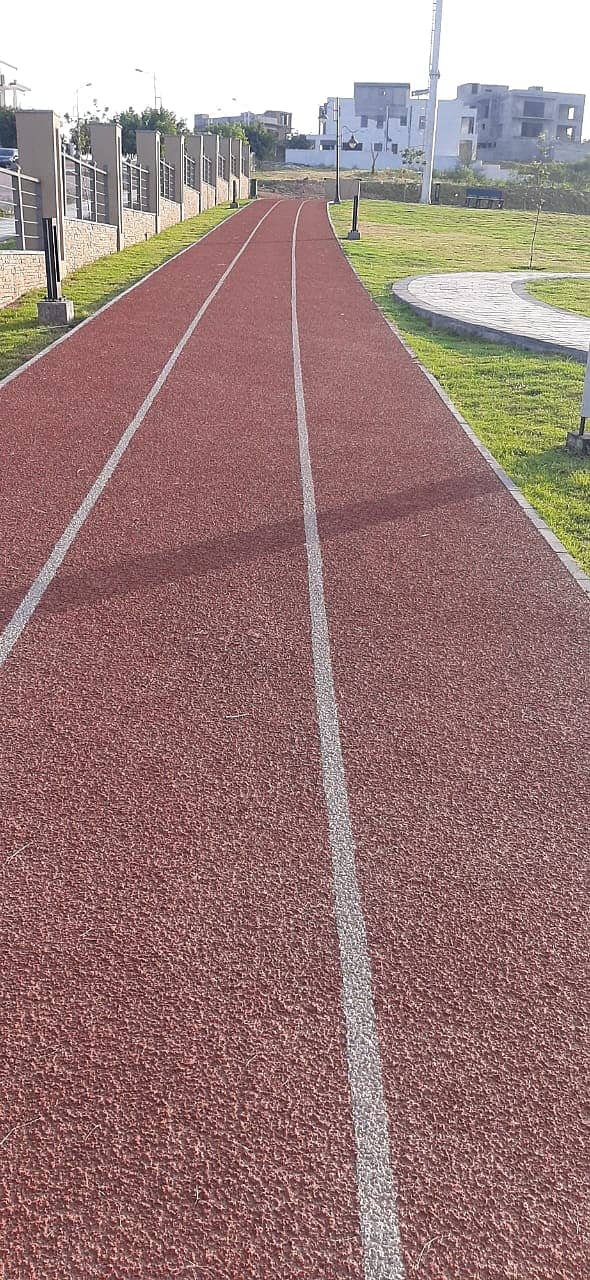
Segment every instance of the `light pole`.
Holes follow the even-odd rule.
[[[341,204],[340,185],[340,150],[341,138],[340,115],[340,99],[338,96],[335,101],[336,140],[336,170],[335,193],[334,204]]]
[[[81,155],[80,136],[80,121],[79,98],[79,93],[82,88],[91,87],[93,82],[85,82],[76,88],[76,108],[77,130],[77,145],[78,155]]]
[[[440,74],[439,67],[440,44],[441,38],[443,0],[434,0],[433,21],[430,55],[430,83],[425,135],[424,155],[425,157],[422,183],[421,204],[430,204],[434,159],[437,107],[438,82]]]
[[[137,73],[147,75],[153,77],[154,97],[154,105],[156,112],[158,109],[158,100],[157,89],[156,74],[155,72],[147,71],[138,67],[134,69]]]
[[[5,88],[6,88],[4,75],[0,71],[0,107],[5,107],[6,104],[5,99]],[[14,65],[0,59],[0,67],[4,66],[16,71],[18,68]]]

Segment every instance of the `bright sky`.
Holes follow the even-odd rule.
[[[2,0],[0,57],[18,66],[17,78],[32,89],[24,104],[31,107],[51,107],[59,114],[73,109],[76,86],[92,80],[92,88],[80,89],[80,110],[91,107],[93,97],[112,111],[131,105],[139,109],[153,101],[153,81],[134,72],[135,65],[157,73],[158,91],[165,105],[191,122],[195,111],[222,113],[273,108],[292,110],[294,127],[307,132],[317,128],[317,106],[329,94],[352,95],[354,80],[409,80],[413,88],[427,87],[432,0],[414,0],[409,4],[363,6],[351,3],[348,21],[345,6],[300,0],[296,8],[264,0],[246,4],[228,0],[222,5],[139,5],[130,0],[100,0],[99,4],[80,5],[79,0],[63,0],[54,8],[33,0],[26,10]],[[584,136],[590,136],[590,3],[586,0],[568,0],[561,10],[547,0],[490,0],[484,5],[474,0],[444,0],[440,90],[443,97],[454,97],[457,83],[473,80],[504,83],[515,89],[537,84],[551,90],[585,93],[588,99]],[[15,74],[2,67],[8,81]]]

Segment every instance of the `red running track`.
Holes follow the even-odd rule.
[[[0,1196],[0,1267],[7,1280],[159,1280],[164,1277],[390,1279],[396,1272],[363,1254],[331,865],[315,700],[292,357],[291,244],[297,205],[284,201],[265,220],[193,334],[3,669],[0,789],[2,894]],[[297,300],[303,377],[340,731],[371,964],[405,1275],[441,1280],[575,1280],[590,1274],[586,1087],[588,799],[577,779],[587,772],[588,682],[572,654],[589,653],[589,602],[478,454],[351,274],[319,205],[306,204],[297,231]],[[3,468],[11,467],[2,507],[2,626],[10,617],[198,308],[266,209],[252,205],[1,390]]]

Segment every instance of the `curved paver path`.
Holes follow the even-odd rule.
[[[392,294],[429,320],[433,327],[442,327],[461,332],[469,332],[492,340],[568,356],[586,362],[590,345],[590,318],[555,308],[531,296],[527,291],[526,282],[532,280],[571,278],[589,279],[590,273],[544,273],[520,271],[516,272],[462,272],[411,277],[392,285]]]

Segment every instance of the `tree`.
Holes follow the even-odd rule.
[[[376,168],[378,155],[381,153],[381,145],[376,143],[372,142],[370,143],[371,165],[371,171],[370,169],[371,176],[374,176]]]
[[[263,126],[259,124],[248,124],[244,126],[244,130],[246,137],[251,149],[254,153],[258,163],[273,159],[276,154],[277,144],[275,136]]]
[[[16,126],[16,115],[14,109],[4,107],[0,107],[0,146],[9,147],[16,147],[17,143]]]
[[[314,144],[306,135],[300,134],[295,134],[290,137],[287,144],[290,149],[312,149]]]
[[[407,147],[401,154],[402,163],[404,168],[419,173],[424,166],[424,154],[422,148],[411,147]]]
[[[70,127],[70,142],[83,156],[91,153],[90,134],[90,123],[108,121],[108,108],[99,108],[96,98],[92,105],[92,109],[86,112],[80,118],[78,135],[78,119],[68,113],[64,114],[64,119]]]
[[[548,182],[549,176],[549,167],[548,163],[549,151],[546,135],[542,133],[538,139],[538,148],[539,160],[532,163],[526,182],[533,194],[536,206],[536,217],[531,241],[529,269],[533,270],[535,242],[541,214],[544,202],[543,197],[543,191]]]
[[[243,142],[247,142],[247,136],[242,124],[237,122],[223,122],[213,122],[210,126],[210,132],[211,132],[223,137],[242,140]]]
[[[141,127],[148,130],[159,131],[163,134],[185,134],[189,132],[186,120],[177,117],[175,113],[160,106],[160,108],[144,108],[141,117]]]
[[[171,110],[160,108],[146,107],[140,115],[131,107],[126,110],[118,112],[111,118],[113,122],[120,123],[122,130],[122,149],[124,155],[136,155],[136,129],[158,130],[164,134],[180,134],[188,132],[186,121],[178,118]]]

